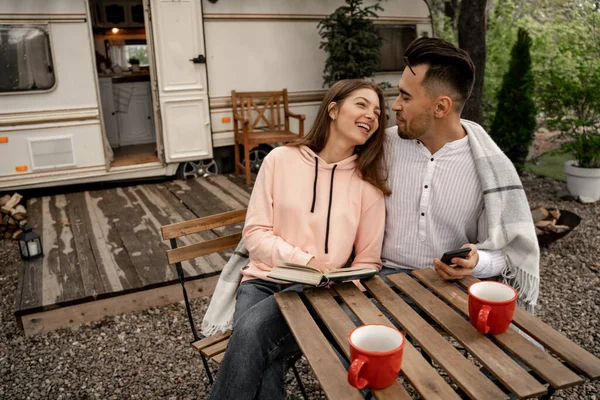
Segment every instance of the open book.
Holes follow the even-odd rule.
[[[330,282],[336,282],[360,279],[371,277],[377,274],[377,270],[371,267],[365,266],[345,268],[329,271],[324,273],[312,267],[286,262],[282,262],[272,269],[266,277],[288,282],[299,283],[320,287],[325,286]]]

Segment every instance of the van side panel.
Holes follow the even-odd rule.
[[[49,23],[51,47],[56,83],[54,89],[45,93],[25,92],[10,94],[0,94],[0,114],[49,110],[64,110],[94,107],[99,107],[94,83],[95,77],[95,71],[90,54],[90,42],[86,22],[75,22],[53,22]]]
[[[0,188],[22,185],[44,176],[46,180],[52,180],[55,174],[63,174],[67,171],[72,174],[88,170],[106,171],[102,132],[95,79],[95,67],[92,59],[91,42],[88,29],[86,4],[84,0],[3,0],[0,4],[0,24],[42,24],[48,27],[53,68],[56,84],[51,90],[0,93],[0,137],[4,138],[0,145]]]
[[[0,5],[0,18],[6,17],[2,14],[6,14],[7,16],[16,18],[19,15],[52,15],[56,16],[63,14],[62,16],[81,14],[85,17],[86,11],[86,4],[84,0],[1,0]]]

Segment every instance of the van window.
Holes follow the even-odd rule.
[[[0,25],[0,93],[9,92],[44,90],[52,88],[55,83],[55,78],[51,52],[48,25]]]
[[[381,25],[377,24],[375,27],[377,32],[384,40],[382,47],[380,49],[380,67],[379,72],[400,72],[405,68],[403,57],[405,51],[407,47],[416,37],[416,25],[389,24]]]

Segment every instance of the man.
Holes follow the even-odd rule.
[[[438,274],[446,280],[458,279],[471,274],[479,278],[487,278],[500,275],[519,292],[519,303],[531,312],[535,308],[539,289],[539,249],[527,200],[521,183],[514,167],[480,125],[460,118],[463,107],[471,93],[475,76],[474,65],[466,52],[441,39],[424,37],[413,41],[406,50],[405,57],[406,66],[398,85],[400,94],[391,107],[396,114],[396,126],[387,130],[386,156],[392,195],[386,198],[386,227],[382,256],[382,276],[398,271],[434,267]],[[456,268],[439,261],[443,252],[469,246],[471,251],[466,259],[455,258],[451,261]]]

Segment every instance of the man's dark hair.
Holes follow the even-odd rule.
[[[447,84],[454,89],[460,98],[454,99],[457,103],[457,109],[461,110],[465,102],[467,101],[471,94],[475,78],[475,67],[470,57],[467,52],[442,39],[426,37],[422,37],[412,41],[406,50],[404,59],[407,66],[414,74],[412,67],[419,65],[428,65],[429,67],[422,83],[424,87],[437,83]]]

